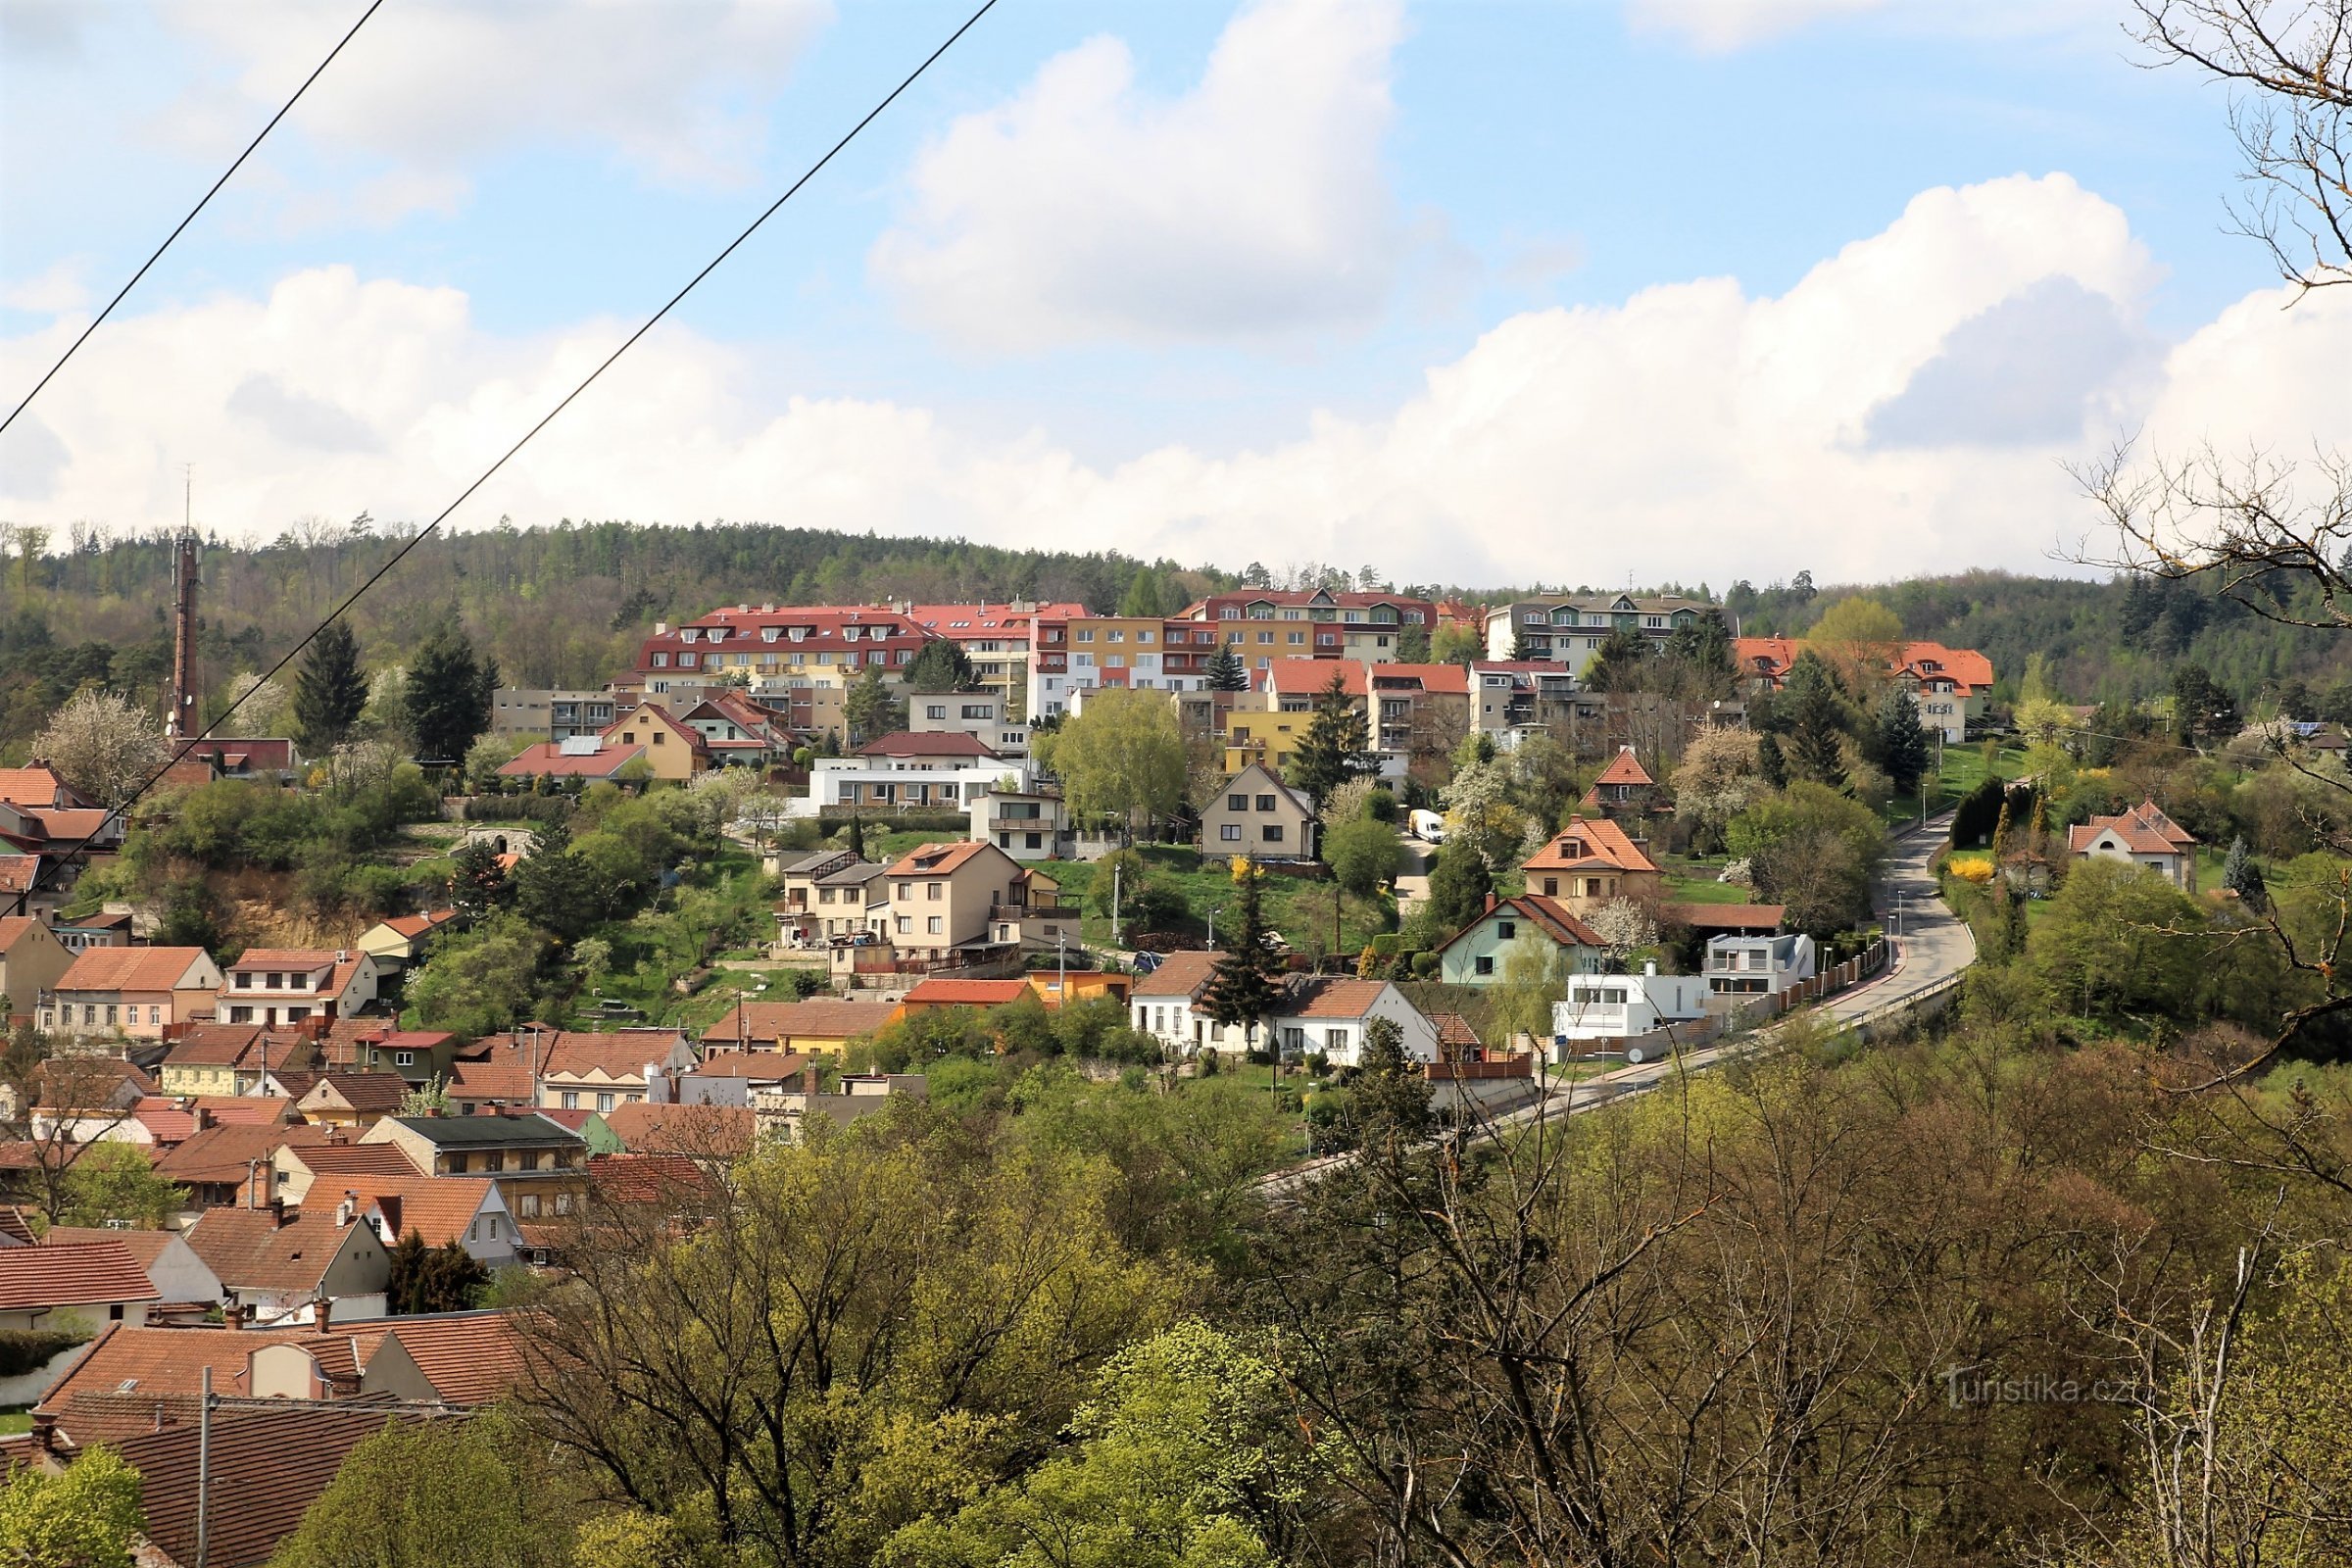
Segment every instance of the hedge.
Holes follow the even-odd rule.
[[[464,819],[473,821],[503,821],[568,822],[575,808],[569,799],[557,796],[514,795],[511,796],[479,796],[467,798],[463,808]]]
[[[0,1330],[0,1379],[19,1377],[41,1368],[62,1351],[87,1340],[91,1336],[49,1330]]]

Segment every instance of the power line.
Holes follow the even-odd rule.
[[[0,423],[0,432],[4,432],[67,363],[217,194],[380,7],[384,0],[372,0],[366,11],[182,220],[27,394]]]
[[[801,175],[556,405],[382,564],[212,723],[178,749],[169,761],[109,813],[109,817],[126,812],[175,765],[215,733],[262,685],[291,664],[329,624],[342,617],[368,591],[441,524],[756,232],[992,10],[998,0],[985,0],[972,14]],[[28,912],[29,900],[47,874],[46,865],[32,879],[18,903],[19,913]],[[81,854],[99,834],[93,829],[61,858],[61,861]]]

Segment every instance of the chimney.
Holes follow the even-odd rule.
[[[338,1229],[349,1227],[355,1219],[357,1206],[357,1191],[346,1190],[341,1200],[336,1209],[336,1224]]]
[[[332,1301],[323,1296],[315,1302],[315,1324],[317,1332],[320,1335],[325,1335],[330,1331],[331,1323]]]
[[[1492,912],[1496,906],[1498,901],[1496,895],[1490,890],[1485,896],[1485,912]]]
[[[272,1197],[269,1201],[268,1206],[272,1218],[273,1228],[282,1228],[287,1222],[285,1201],[282,1197]]]
[[[264,1200],[261,1196],[259,1181],[259,1171],[261,1162],[257,1160],[248,1160],[248,1181],[246,1191],[246,1206],[255,1209],[262,1208]]]
[[[36,1451],[53,1453],[55,1446],[55,1432],[57,1417],[52,1413],[35,1412],[31,1416],[30,1432],[31,1444]]]
[[[199,1105],[192,1108],[196,1131],[201,1132],[213,1126],[214,1114],[210,1108]]]
[[[667,635],[669,628],[667,621],[657,620],[654,627],[654,635],[658,637]]]
[[[817,1060],[814,1054],[810,1054],[805,1057],[804,1072],[804,1093],[812,1097],[818,1093],[819,1083]]]
[[[232,1331],[240,1330],[244,1325],[245,1310],[241,1304],[232,1300],[224,1304],[222,1310],[223,1328]]]

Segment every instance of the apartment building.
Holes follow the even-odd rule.
[[[941,734],[966,734],[1000,757],[1027,758],[1031,735],[1027,725],[1008,717],[1017,700],[1000,691],[979,692],[907,693],[907,732],[916,735]]]
[[[599,734],[619,716],[618,701],[612,692],[501,687],[494,692],[490,732],[498,737],[538,742],[559,742],[576,735]]]
[[[1580,670],[1611,634],[1622,629],[1658,644],[1684,626],[1694,624],[1717,607],[1700,600],[1676,597],[1640,597],[1618,594],[1549,596],[1516,601],[1488,610],[1485,620],[1488,658],[1497,662],[1511,661],[1519,649],[1526,660],[1561,663]]]

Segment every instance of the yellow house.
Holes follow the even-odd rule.
[[[702,735],[670,714],[664,708],[648,702],[602,732],[604,748],[643,747],[643,755],[656,780],[682,781],[711,765],[710,753]]]
[[[73,962],[74,955],[44,923],[29,916],[0,917],[0,996],[7,997],[7,1011],[29,1017],[41,993],[54,989]]]
[[[264,1075],[272,1071],[308,1070],[320,1054],[315,1041],[291,1034],[271,1035],[262,1025],[202,1023],[189,1026],[175,1038],[159,1070],[160,1089],[166,1096],[247,1096],[262,1093]]]
[[[793,1003],[743,1003],[712,1024],[700,1041],[705,1054],[742,1051],[811,1054],[841,1058],[851,1040],[874,1033],[902,1016],[902,1005],[892,1002],[818,998]]]

